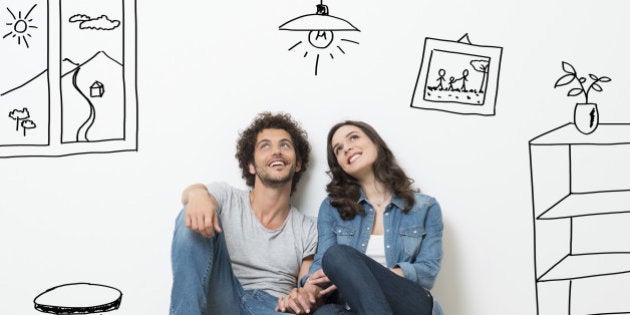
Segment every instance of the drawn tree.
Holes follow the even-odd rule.
[[[23,134],[25,138],[26,136],[26,130],[28,129],[32,129],[36,128],[36,124],[31,120],[30,119],[26,119],[21,122],[21,125],[23,129]]]
[[[10,112],[9,113],[9,117],[14,120],[16,121],[16,131],[19,131],[21,120],[24,120],[30,118],[30,115],[27,108],[23,108],[22,110],[15,109]]]
[[[489,62],[486,60],[471,60],[470,63],[474,70],[478,71],[483,73],[483,77],[481,83],[481,85],[479,91],[481,93],[483,93],[483,88],[488,74]]]

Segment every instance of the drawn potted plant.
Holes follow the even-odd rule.
[[[576,87],[569,90],[567,96],[578,96],[583,94],[585,99],[585,103],[577,103],[574,112],[574,124],[579,131],[584,134],[589,134],[595,131],[599,122],[599,115],[597,105],[598,104],[589,102],[589,93],[592,91],[603,92],[600,83],[606,83],[611,81],[611,78],[604,76],[599,77],[593,74],[589,74],[589,77],[592,81],[588,87],[584,86],[588,79],[585,77],[580,77],[573,66],[567,62],[563,61],[562,64],[562,68],[565,74],[556,81],[554,88],[569,85],[576,80],[580,87]]]

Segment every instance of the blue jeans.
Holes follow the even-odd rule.
[[[334,245],[327,250],[322,259],[322,267],[324,272],[337,287],[340,298],[336,303],[323,305],[315,313],[316,315],[327,314],[420,314],[427,315],[432,314],[433,299],[429,291],[412,281],[399,276],[375,261],[350,246],[342,245]],[[349,304],[351,310],[347,310],[341,305],[345,303]]]
[[[172,245],[171,255],[173,274],[173,284],[171,294],[170,315],[233,314],[253,314],[260,315],[283,314],[273,311],[277,304],[277,298],[261,290],[244,290],[233,272],[228,251],[226,246],[224,233],[217,234],[212,238],[205,238],[198,233],[188,229],[185,224],[185,213],[182,209],[176,220],[175,229]]]

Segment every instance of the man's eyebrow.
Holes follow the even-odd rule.
[[[263,139],[262,139],[256,142],[256,145],[258,145],[262,143],[272,142],[268,139],[266,138],[265,138]]]

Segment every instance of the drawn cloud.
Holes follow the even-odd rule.
[[[86,15],[81,14],[77,14],[71,17],[70,16],[69,22],[73,22],[72,23],[76,22],[80,22],[92,20],[90,19],[92,18]]]
[[[77,14],[69,18],[69,22],[74,23],[79,22],[79,28],[82,29],[105,30],[112,30],[120,26],[121,22],[118,20],[110,20],[106,15],[102,15],[96,18],[91,18],[90,16],[82,14]]]

